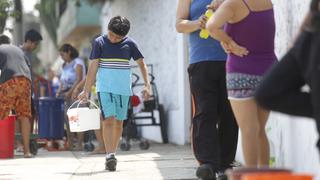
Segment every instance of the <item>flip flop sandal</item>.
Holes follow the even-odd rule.
[[[26,155],[25,153],[24,158],[33,158],[35,156],[33,154],[29,153],[27,154]]]

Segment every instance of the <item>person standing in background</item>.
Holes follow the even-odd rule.
[[[213,4],[208,8],[213,8],[219,5],[220,1],[204,0],[179,0],[177,11],[176,24],[176,30],[180,33],[184,33],[189,34],[189,42],[190,64],[188,68],[189,77],[192,96],[192,101],[194,106],[191,132],[192,136],[192,146],[195,157],[199,163],[196,173],[197,177],[204,179],[215,179],[217,175],[219,177],[226,177],[222,172],[231,167],[234,160],[237,147],[238,132],[238,128],[227,97],[225,67],[226,55],[219,42],[211,38],[203,39],[199,36],[200,30],[205,28],[206,21],[208,20],[205,15],[207,5]]]
[[[30,153],[29,142],[30,142],[29,137],[31,129],[30,121],[32,116],[31,113],[31,72],[28,66],[27,61],[23,52],[20,48],[9,44],[10,41],[8,37],[4,35],[0,35],[0,72],[1,70],[0,79],[0,119],[3,119],[8,116],[11,110],[15,110],[16,114],[17,121],[20,125],[22,138],[24,157],[29,158],[34,156]]]
[[[38,46],[41,40],[43,39],[40,33],[33,29],[31,29],[25,33],[24,42],[20,47],[24,52],[27,58],[29,65],[31,69],[31,72],[36,75],[32,70],[32,65],[33,57],[32,53]]]
[[[227,74],[227,84],[228,96],[234,113],[241,132],[242,144],[245,166],[249,167],[268,166],[269,162],[269,145],[265,130],[265,126],[270,112],[257,104],[254,98],[254,94],[265,73],[277,60],[274,50],[275,28],[275,23],[273,7],[271,0],[226,0],[217,10],[214,15],[207,23],[207,27],[212,37],[220,41],[228,53],[227,66],[226,64]]]
[[[36,117],[36,111],[34,102],[33,98],[34,98],[33,88],[34,88],[33,84],[34,76],[38,77],[39,75],[35,73],[34,72],[32,68],[33,54],[32,54],[38,46],[41,40],[43,39],[40,33],[32,28],[25,33],[24,40],[23,44],[20,47],[24,53],[27,61],[27,63],[30,69],[31,75],[31,99],[30,104],[31,102],[31,110],[32,116],[31,121],[33,122]],[[17,140],[17,150],[18,152],[21,151],[21,146],[22,148],[21,141],[19,140]],[[21,131],[20,127],[20,123],[16,123],[17,130],[20,132]]]
[[[73,99],[72,98],[72,94],[74,90],[81,81],[85,78],[86,74],[86,69],[83,60],[78,57],[79,55],[78,51],[76,48],[69,44],[64,44],[59,48],[60,55],[64,62],[62,66],[62,71],[60,79],[60,85],[56,95],[56,97],[63,97],[65,101],[65,111],[69,108],[72,103]],[[78,142],[76,147],[73,146],[73,134],[70,132],[69,123],[67,116],[64,117],[66,117],[66,121],[67,129],[66,128],[68,144],[69,149],[74,150],[82,150],[83,148],[83,132],[78,132],[77,135]]]

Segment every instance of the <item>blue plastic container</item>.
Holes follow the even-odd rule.
[[[40,97],[38,101],[39,105],[38,107],[39,119],[39,136],[40,138],[49,139],[61,139],[64,135],[64,101],[62,98],[46,97]]]

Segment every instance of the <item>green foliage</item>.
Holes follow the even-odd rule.
[[[13,0],[0,0],[0,34],[3,33],[6,23],[7,18],[9,17],[13,17],[17,18],[21,16],[21,12],[15,11],[13,7],[14,7],[14,5]]]
[[[45,27],[56,47],[58,46],[57,43],[57,30],[59,26],[59,16],[57,13],[59,10],[55,8],[58,8],[57,4],[62,3],[63,0],[40,0],[40,1],[36,6],[35,8],[39,11],[40,15],[40,20],[41,22]],[[84,0],[87,2],[92,5],[99,3],[103,4],[104,2],[109,1],[113,1],[111,0]],[[83,0],[73,0],[75,6],[81,6],[81,2],[83,2]],[[2,0],[0,0],[0,1],[4,1]]]

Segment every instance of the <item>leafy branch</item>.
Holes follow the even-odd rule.
[[[17,18],[17,19],[21,17],[21,12],[17,11],[14,10],[14,4],[13,0],[0,0],[0,33],[3,33],[4,30],[6,25],[6,21],[8,17],[12,17]]]

